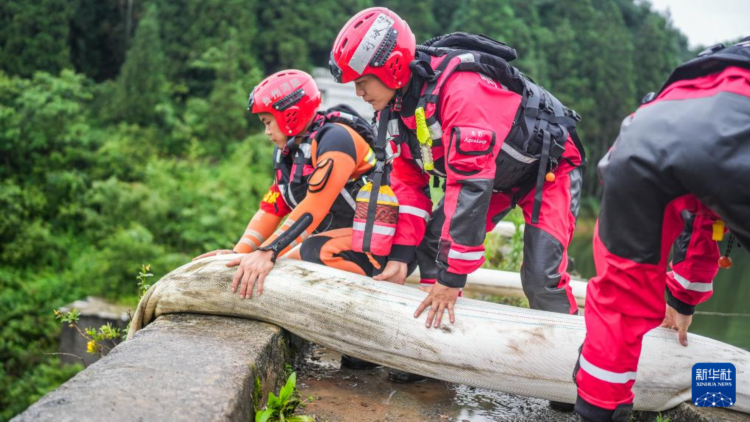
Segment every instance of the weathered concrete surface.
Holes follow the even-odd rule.
[[[551,410],[546,400],[509,394],[430,379],[416,384],[397,384],[388,380],[386,367],[369,370],[353,370],[339,367],[340,354],[324,347],[312,345],[298,356],[299,385],[300,393],[303,397],[313,396],[314,400],[302,413],[317,416],[319,420],[334,422],[356,421],[363,422],[428,421],[485,422],[511,421],[516,422],[579,422],[577,414]],[[683,403],[673,409],[661,412],[661,416],[675,422],[707,422],[711,421],[750,422],[750,415],[720,408],[698,408],[688,403]],[[656,422],[659,412],[635,412],[630,422]]]
[[[63,313],[75,308],[81,312],[78,325],[81,329],[92,328],[97,329],[109,323],[115,328],[125,329],[131,316],[129,316],[132,310],[127,307],[111,304],[99,298],[89,296],[84,300],[78,300],[60,309]],[[59,339],[59,352],[79,356],[81,359],[69,355],[59,355],[60,361],[66,364],[80,363],[82,359],[86,366],[90,365],[99,359],[98,355],[87,353],[87,340],[75,329],[63,324]],[[105,342],[106,347],[114,346],[109,342]],[[115,345],[121,341],[115,341]]]
[[[729,410],[722,408],[703,408],[697,407],[689,403],[683,403],[675,408],[661,413],[662,417],[668,417],[671,421],[690,422],[750,422],[750,415]]]
[[[285,363],[290,359],[289,337],[281,328],[266,323],[235,318],[189,314],[175,314],[160,317],[130,340],[119,345],[107,356],[80,373],[53,392],[49,393],[12,421],[246,421],[251,420],[253,413],[252,394],[254,377],[258,376],[262,381],[265,397],[272,388],[277,392]]]

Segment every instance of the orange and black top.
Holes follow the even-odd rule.
[[[375,162],[374,154],[368,142],[363,135],[370,137],[374,135],[363,131],[362,118],[342,111],[334,111],[327,114],[319,113],[308,132],[299,144],[292,139],[284,149],[274,149],[275,181],[261,202],[260,208],[248,225],[244,234],[233,250],[239,253],[248,253],[257,249],[274,251],[277,257],[300,243],[312,233],[345,227],[351,227],[356,205],[353,199],[363,183],[361,178],[373,169]],[[365,122],[366,130],[371,130]],[[278,227],[285,216],[285,221]]]

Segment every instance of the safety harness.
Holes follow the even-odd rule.
[[[424,170],[442,177],[446,176],[439,167],[433,165],[429,146],[440,145],[443,133],[439,118],[438,103],[443,86],[454,72],[476,72],[493,83],[499,83],[505,88],[520,95],[522,99],[510,133],[504,141],[496,160],[498,170],[496,174],[493,187],[494,191],[508,191],[515,187],[532,188],[535,180],[536,191],[532,222],[538,222],[545,179],[554,180],[554,172],[564,152],[569,133],[580,153],[583,167],[585,164],[585,151],[575,129],[580,117],[575,111],[565,106],[551,94],[508,63],[517,57],[515,50],[505,44],[485,36],[458,32],[436,37],[417,46],[416,59],[410,64],[413,76],[412,83],[423,87],[413,116],[399,116],[412,136],[399,136],[400,142],[408,144],[414,158]],[[394,110],[398,113],[402,99],[397,98]]]
[[[298,146],[292,136],[283,149],[277,147],[274,152],[274,168],[276,175],[276,182],[282,197],[289,208],[293,209],[306,197],[308,189],[308,177],[314,170],[312,159],[312,143],[319,130],[327,123],[338,123],[348,126],[365,139],[372,147],[375,142],[375,130],[369,123],[350,107],[345,105],[337,105],[323,112],[319,112],[307,133]],[[316,230],[318,232],[350,226],[356,207],[355,198],[359,190],[365,183],[364,176],[348,182],[344,187],[332,206],[330,212]],[[369,159],[374,163],[374,156]]]

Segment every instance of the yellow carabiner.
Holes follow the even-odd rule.
[[[434,169],[434,165],[431,148],[432,146],[432,140],[427,123],[426,125],[425,111],[423,107],[419,107],[415,110],[416,130],[416,135],[420,145],[420,150],[422,157],[422,162],[424,170],[431,171]]]

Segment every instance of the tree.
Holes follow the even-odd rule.
[[[78,5],[78,0],[44,0],[32,2],[20,0],[5,0],[0,3],[0,69],[15,75],[30,76],[37,71],[46,71],[57,75],[61,69],[71,69],[69,35],[69,26],[71,18]]]
[[[411,30],[415,34],[417,43],[422,42],[442,33],[435,16],[435,11],[440,8],[447,7],[441,2],[433,0],[412,1],[394,0],[380,0],[375,2],[375,6],[387,7],[395,12],[409,23]]]
[[[154,4],[149,4],[144,17],[139,23],[131,46],[128,50],[127,55],[117,82],[111,113],[118,118],[133,123],[144,125],[158,124],[159,120],[157,109],[159,105],[168,102],[168,83],[164,69],[165,65],[165,60],[161,44],[158,7]]]
[[[70,38],[69,42],[72,62],[76,70],[99,82],[116,78],[125,59],[128,43],[133,33],[128,33],[128,17],[131,23],[142,15],[141,1],[131,0],[124,1],[78,0],[78,6],[70,19]],[[128,11],[129,5],[134,7],[129,16]]]
[[[258,46],[258,33],[268,31],[267,24],[260,25],[256,17],[257,2],[249,0],[158,0],[163,50],[166,58],[165,71],[172,85],[175,96],[182,104],[192,97],[206,98],[212,91],[217,78],[215,69],[208,67],[199,67],[191,65],[204,57],[211,50],[221,49],[228,39],[232,38],[237,42],[232,57],[239,73],[248,73],[253,69],[259,67],[258,58],[260,50]]]
[[[257,21],[261,23],[263,29],[258,35],[257,42],[253,47],[257,51],[267,73],[293,68],[309,71],[313,65],[327,67],[328,61],[333,43],[338,32],[352,15],[372,5],[368,0],[346,0],[342,1],[328,0],[313,2],[302,2],[291,0],[279,0],[259,5],[257,11]]]

